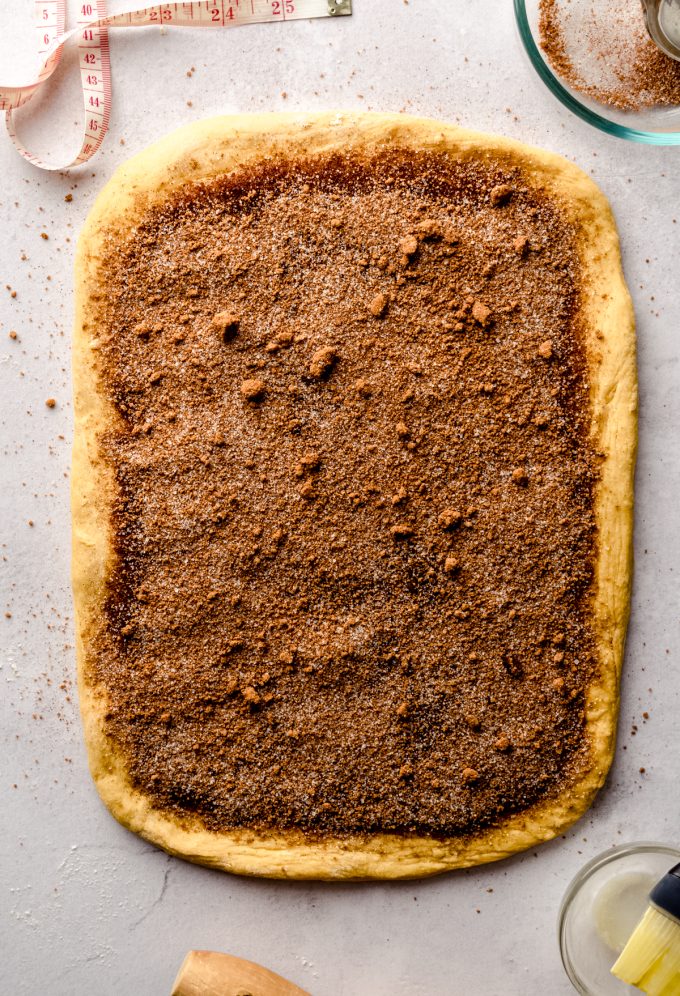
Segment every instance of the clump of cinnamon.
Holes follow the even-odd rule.
[[[370,313],[375,317],[382,317],[386,312],[388,304],[388,297],[382,292],[375,295],[370,302],[369,307]]]
[[[215,314],[212,320],[212,324],[225,342],[234,338],[238,331],[240,323],[240,318],[231,312],[224,311]]]
[[[245,400],[252,402],[256,402],[263,399],[266,389],[266,385],[261,379],[251,378],[243,381],[240,387],[240,393]]]
[[[312,357],[309,366],[309,375],[315,378],[323,378],[329,375],[338,360],[338,352],[332,347],[323,347],[316,351]]]

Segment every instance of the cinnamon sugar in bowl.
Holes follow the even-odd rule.
[[[657,145],[680,145],[680,64],[661,53],[647,36],[642,8],[636,0],[514,0],[516,21],[523,47],[539,77],[557,99],[581,119],[609,134],[643,143]]]

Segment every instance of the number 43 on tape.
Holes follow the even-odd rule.
[[[111,78],[108,29],[143,26],[225,28],[265,22],[351,15],[351,0],[196,0],[192,2],[160,4],[107,17],[106,0],[79,3],[77,27],[66,32],[66,0],[35,0],[35,19],[39,40],[39,72],[31,82],[21,86],[0,87],[0,109],[5,111],[7,130],[19,154],[42,169],[58,170],[76,166],[89,160],[100,148],[108,128],[111,104]],[[55,165],[47,163],[30,153],[19,140],[13,119],[14,110],[29,101],[52,74],[58,65],[64,44],[71,38],[77,38],[80,71],[86,118],[83,138],[78,154],[70,163]]]

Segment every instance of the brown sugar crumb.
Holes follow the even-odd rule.
[[[503,666],[507,672],[512,678],[517,679],[521,678],[525,672],[520,659],[517,654],[504,650],[501,657]]]
[[[223,311],[214,315],[212,319],[212,325],[225,342],[232,340],[237,335],[240,324],[240,318],[236,315],[230,312]]]
[[[321,455],[315,451],[308,451],[303,456],[299,462],[295,467],[295,474],[298,478],[304,476],[306,473],[318,470],[321,465]]]
[[[399,247],[402,254],[407,257],[411,257],[416,254],[418,247],[418,241],[416,237],[412,235],[409,235],[400,240]]]
[[[418,234],[425,239],[434,239],[442,236],[442,227],[439,221],[432,219],[424,219],[415,226]]]
[[[41,239],[46,240],[50,239],[49,238],[49,234],[43,231],[40,234]]]
[[[384,833],[456,839],[570,789],[589,764],[581,702],[597,662],[590,610],[595,532],[593,496],[598,464],[587,437],[588,389],[580,305],[578,235],[561,204],[520,168],[490,153],[481,160],[384,148],[374,168],[346,156],[252,166],[185,191],[144,215],[130,239],[112,238],[103,245],[104,294],[98,360],[108,400],[119,416],[100,443],[119,490],[110,519],[116,558],[92,651],[93,676],[110,701],[105,730],[128,766],[133,783],[161,810],[214,831],[291,829],[308,836]],[[560,363],[539,363],[537,329],[547,329]],[[510,249],[515,233],[526,231],[541,250],[521,258]],[[340,352],[327,381],[312,361],[321,348]],[[526,468],[536,485],[519,492],[509,481],[513,468]],[[500,210],[490,202],[490,191],[505,184],[515,192]],[[229,346],[215,315],[240,320]],[[489,309],[486,330],[472,313],[476,301]],[[409,257],[399,243],[407,232],[420,248]],[[374,318],[367,305],[380,290],[383,311]]]
[[[281,332],[277,334],[276,338],[270,341],[265,347],[265,351],[269,353],[276,353],[282,349],[290,347],[294,341],[294,334],[291,332]]]
[[[461,523],[464,520],[462,514],[457,510],[450,508],[445,508],[438,516],[438,523],[441,528],[445,530],[451,530]]]
[[[472,316],[477,323],[483,327],[486,327],[489,323],[491,315],[491,309],[480,301],[475,301],[472,307]]]
[[[354,382],[353,387],[356,393],[364,397],[370,397],[373,392],[372,384],[363,378],[359,378]]]
[[[530,243],[528,237],[524,235],[518,235],[513,242],[513,248],[517,254],[523,257],[526,255],[530,247]]]
[[[316,493],[313,482],[310,480],[306,480],[301,486],[299,490],[300,496],[305,499],[310,500],[316,497]]]
[[[10,339],[15,340],[18,338],[17,332],[15,330],[11,330],[8,334]]]
[[[489,200],[492,206],[495,207],[503,206],[509,202],[514,192],[512,187],[507,184],[499,184],[492,188],[489,195]]]
[[[388,299],[385,293],[377,293],[372,299],[369,305],[369,312],[375,317],[383,317],[386,311],[388,304]]]
[[[338,352],[332,347],[324,347],[317,350],[312,357],[308,368],[310,376],[317,378],[325,378],[330,374],[338,360]]]
[[[479,781],[480,775],[476,769],[469,767],[465,767],[462,772],[462,781],[464,785],[473,785]]]
[[[520,487],[527,487],[529,483],[529,479],[525,470],[521,468],[515,468],[511,474],[512,483]]]
[[[243,688],[242,693],[243,699],[250,705],[254,706],[259,705],[261,701],[261,697],[252,685],[249,685]]]
[[[47,398],[49,399],[46,399],[45,403],[48,408],[54,408],[56,405],[56,399],[52,398]]]
[[[73,201],[73,197],[72,193],[67,193],[64,197],[64,201],[68,203],[72,202]]]
[[[245,380],[241,383],[240,392],[243,398],[248,401],[253,402],[261,401],[265,395],[266,389],[265,383],[259,379],[254,378]]]
[[[147,320],[139,323],[134,326],[134,332],[137,337],[147,342],[152,332],[152,326]]]
[[[538,348],[538,354],[544,359],[548,360],[552,358],[553,354],[553,348],[551,340],[546,340],[540,344]]]

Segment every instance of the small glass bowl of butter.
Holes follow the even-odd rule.
[[[635,987],[625,984],[610,973],[611,968],[646,909],[650,890],[669,869],[680,860],[680,849],[660,843],[638,842],[618,846],[600,854],[583,867],[568,886],[561,905],[558,923],[558,935],[562,961],[566,972],[575,989],[584,996],[621,996],[640,992]]]

